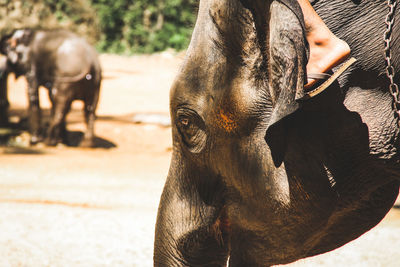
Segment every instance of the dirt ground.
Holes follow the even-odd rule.
[[[169,89],[184,56],[166,52],[158,55],[125,57],[112,55],[101,55],[104,76],[96,126],[96,149],[83,149],[75,146],[85,128],[81,111],[82,103],[75,102],[66,124],[70,132],[71,146],[61,145],[51,148],[40,145],[28,147],[26,134],[12,139],[7,146],[0,147],[0,266],[152,266],[152,253],[156,213],[159,199],[168,169],[171,153],[171,136],[168,118]],[[353,242],[330,253],[297,262],[293,266],[400,266],[400,209],[393,208],[380,225]],[[16,81],[11,76],[10,81],[11,120],[16,123],[26,116],[26,84],[23,78]],[[46,112],[49,106],[46,90],[41,90],[41,104]]]

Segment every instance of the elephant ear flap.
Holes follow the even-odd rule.
[[[26,29],[22,30],[24,31],[22,36],[20,42],[21,43],[27,46],[29,45],[33,36],[34,31],[31,29]]]
[[[287,135],[290,128],[290,119],[296,111],[301,107],[297,99],[304,97],[305,68],[308,58],[308,44],[305,37],[305,29],[302,11],[296,0],[281,0],[274,2],[271,6],[270,33],[269,42],[270,85],[273,102],[273,108],[268,127],[266,131],[265,139],[270,148],[273,160],[276,167],[280,166],[284,159],[287,147]],[[285,21],[281,20],[285,17]]]
[[[9,45],[13,48],[20,44],[27,46],[30,44],[32,36],[33,36],[33,30],[29,29],[20,29],[15,31],[9,40]]]
[[[7,34],[7,35],[2,36],[0,40],[0,53],[5,55],[7,54],[7,50],[8,42],[10,39],[12,35],[11,34]]]
[[[283,75],[284,81],[272,85],[280,87],[280,92],[279,97],[274,107],[270,118],[269,125],[266,131],[265,139],[270,149],[273,160],[276,167],[279,167],[283,162],[287,147],[287,136],[291,123],[291,119],[296,111],[300,109],[300,104],[295,100],[300,84],[302,89],[303,85],[302,83],[303,79],[298,79],[297,74],[299,73],[297,69],[288,67]]]
[[[13,64],[15,64],[18,62],[19,56],[18,58],[18,53],[14,51],[10,51],[7,56],[9,61]]]

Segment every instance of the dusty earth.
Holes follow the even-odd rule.
[[[28,147],[26,133],[12,138],[0,148],[0,266],[152,266],[152,250],[157,206],[168,169],[171,152],[171,138],[168,123],[168,106],[169,88],[184,56],[166,52],[158,55],[124,57],[112,55],[101,55],[104,77],[96,127],[96,149],[83,149],[76,147],[84,129],[81,103],[76,102],[68,118],[68,128],[70,132],[70,144],[50,148],[40,145]],[[400,210],[393,208],[380,225],[353,242],[330,253],[297,262],[292,266],[400,266]],[[22,78],[15,80],[10,76],[11,122],[23,122],[26,115],[26,81]],[[41,104],[47,115],[49,106],[46,90],[41,90]]]

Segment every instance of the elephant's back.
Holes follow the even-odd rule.
[[[56,60],[56,66],[60,76],[74,76],[79,74],[83,72],[89,72],[92,64],[95,59],[89,46],[83,39],[79,38],[70,38],[63,40],[56,52],[57,53]]]
[[[385,45],[383,37],[386,27],[385,20],[389,10],[386,1],[366,0],[367,1],[333,0],[319,0],[313,5],[317,12],[332,31],[340,38],[344,39],[349,45],[352,51],[352,56],[358,60],[353,67],[358,69],[353,72],[353,76],[348,79],[350,85],[355,84],[359,85],[362,80],[362,86],[369,88],[373,88],[380,83],[385,77],[385,55],[384,51]],[[400,9],[397,9],[395,15],[396,19],[393,27],[391,47],[393,51],[392,56],[392,63],[397,71],[400,72]]]
[[[88,74],[94,72],[98,73],[100,70],[100,63],[95,49],[84,39],[70,32],[62,30],[63,31],[37,32],[35,39],[34,46],[32,50],[37,57],[38,67],[41,73],[45,73],[47,75],[46,80],[52,77],[52,78],[67,79],[73,81],[77,81],[83,79]]]
[[[335,34],[346,41],[351,46],[352,56],[358,60],[339,80],[346,91],[345,104],[348,109],[358,113],[366,125],[368,125],[371,153],[386,158],[393,158],[400,148],[398,143],[392,141],[397,139],[399,132],[396,125],[391,96],[389,92],[389,80],[386,76],[384,33],[387,27],[385,23],[386,17],[389,11],[386,1],[367,0],[363,1],[327,0],[319,0],[314,2],[314,7],[318,13]],[[400,74],[400,8],[395,13],[396,19],[393,28],[391,45],[392,53],[392,63],[396,72]],[[395,74],[395,82],[400,83],[400,76]]]

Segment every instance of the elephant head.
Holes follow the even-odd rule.
[[[307,56],[307,48],[301,11],[296,1],[202,0],[192,38],[181,70],[172,87],[170,95],[170,108],[172,123],[173,153],[169,172],[160,203],[156,227],[154,258],[155,266],[225,266],[228,261],[230,266],[266,266],[285,263],[331,250],[357,237],[378,223],[390,208],[398,194],[398,183],[386,178],[395,174],[383,171],[369,154],[367,127],[356,113],[348,111],[340,101],[320,106],[311,104],[302,106],[295,100],[301,97]]]
[[[13,71],[19,76],[26,72],[29,65],[29,55],[31,48],[31,42],[34,35],[34,31],[30,29],[20,29],[13,32],[13,33],[2,37],[0,41],[0,52],[6,56],[9,64]]]

